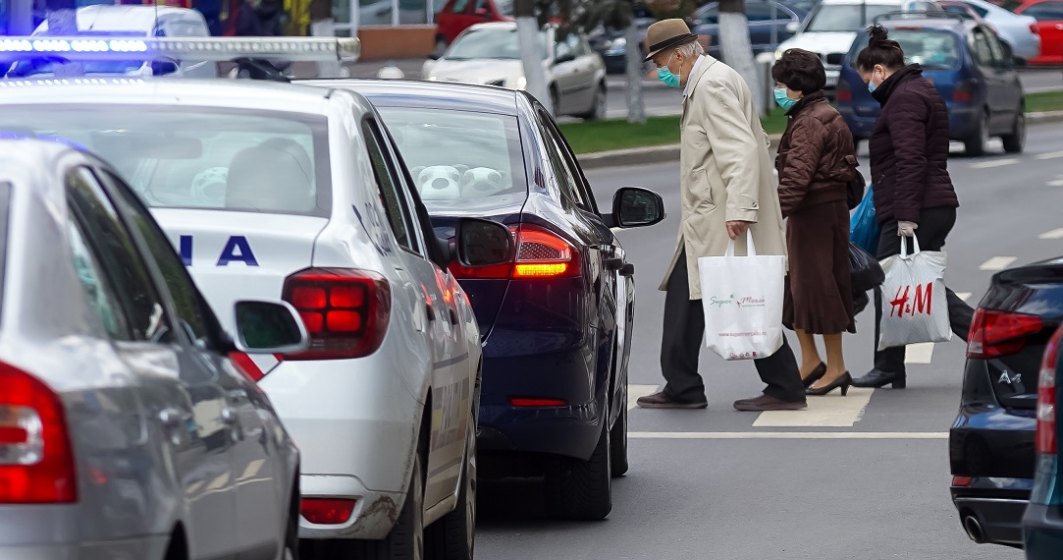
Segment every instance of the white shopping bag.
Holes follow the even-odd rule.
[[[726,360],[762,359],[775,354],[782,345],[782,318],[785,266],[785,256],[757,256],[751,233],[747,233],[748,256],[734,256],[734,240],[730,241],[724,257],[702,257],[698,260],[706,328],[706,345]]]
[[[881,288],[882,294],[879,350],[916,343],[939,342],[949,341],[952,337],[943,274],[946,267],[946,256],[944,252],[921,251],[917,239],[912,237],[914,252],[909,255],[907,240],[902,238],[900,255],[889,257],[881,262],[885,275],[885,280]]]

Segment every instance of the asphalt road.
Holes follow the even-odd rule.
[[[658,116],[679,114],[681,110],[681,98],[679,93],[666,87],[655,79],[643,80],[644,100],[647,116]],[[1063,89],[1063,69],[1051,69],[1049,70],[1024,70],[1020,74],[1024,89],[1028,93]],[[628,115],[626,90],[627,86],[626,77],[622,75],[609,75],[607,79],[607,118],[624,118]]]
[[[733,411],[732,400],[755,395],[762,389],[751,363],[727,363],[704,351],[700,365],[708,387],[709,409],[702,411],[631,410],[631,473],[614,484],[614,509],[608,520],[596,523],[551,522],[543,513],[541,487],[534,482],[482,485],[477,557],[488,560],[594,559],[847,560],[919,559],[1019,560],[1022,552],[997,546],[972,544],[962,531],[948,493],[947,432],[957,408],[965,348],[961,341],[911,351],[909,370],[908,390],[868,390],[814,399],[814,410],[763,416]],[[1063,255],[1063,221],[1058,210],[1063,203],[1063,132],[1050,124],[1031,128],[1027,153],[1017,157],[995,155],[974,160],[957,154],[949,165],[962,203],[957,226],[949,238],[947,284],[976,303],[985,291],[993,268]],[[655,290],[674,248],[678,212],[678,163],[596,170],[588,173],[601,206],[619,186],[643,186],[662,194],[670,217],[657,227],[620,233],[636,271],[637,293],[635,336],[630,371],[633,394],[651,391],[660,381],[658,359],[664,294]],[[873,319],[869,311],[858,317],[859,334],[845,338],[848,367],[856,375],[871,367]]]

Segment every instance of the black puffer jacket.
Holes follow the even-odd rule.
[[[930,208],[959,207],[958,200],[947,169],[949,146],[948,112],[944,101],[931,82],[922,76],[922,69],[917,65],[911,65],[898,71],[882,83],[872,95],[883,107],[873,130],[869,143],[874,200],[879,223],[894,221],[908,221],[918,223],[921,210]]]

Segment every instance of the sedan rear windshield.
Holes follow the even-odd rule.
[[[516,116],[424,108],[380,108],[386,124],[397,144],[422,199],[430,212],[475,211],[521,204],[527,198],[527,182]]]
[[[899,5],[865,4],[821,4],[819,8],[811,17],[805,30],[807,32],[855,32],[868,26],[876,17],[901,10]]]
[[[926,29],[893,29],[889,31],[889,39],[896,40],[900,45],[905,55],[906,64],[919,64],[928,70],[941,69],[952,69],[958,67],[963,60],[958,42],[960,38],[955,34],[944,30]],[[856,40],[849,57],[854,61],[859,52],[868,45],[868,37],[864,35]]]
[[[187,107],[106,105],[0,106],[0,133],[60,139],[87,149],[112,164],[147,204],[155,208],[192,208],[328,216],[331,203],[331,192],[327,145],[327,126],[324,117],[294,113]]]

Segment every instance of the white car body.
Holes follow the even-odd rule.
[[[822,10],[837,6],[863,6],[868,12],[867,20],[868,26],[876,15],[893,12],[933,9],[941,9],[936,3],[923,0],[868,0],[865,4],[864,0],[822,0],[805,20],[800,31],[794,36],[780,44],[775,52],[777,58],[788,49],[795,48],[807,50],[818,54],[824,62],[827,80],[827,88],[832,89],[837,85],[842,59],[852,46],[858,32],[864,25],[849,26],[852,28],[827,31],[809,30],[810,26],[815,26],[816,17]]]
[[[166,6],[128,5],[92,5],[77,9],[76,15],[78,33],[129,35],[143,37],[210,37],[210,32],[204,17],[198,10]],[[208,78],[215,77],[217,73],[215,64],[192,61],[182,61],[182,76],[194,78]],[[33,35],[47,35],[49,27],[46,19],[34,30]],[[150,64],[146,63],[139,68],[146,75],[151,75]]]
[[[414,249],[401,248],[389,222],[365,136],[371,123],[381,123],[375,111],[363,97],[344,91],[272,83],[180,80],[92,80],[76,87],[27,83],[0,89],[0,104],[34,105],[34,112],[47,113],[50,105],[105,107],[142,107],[140,113],[165,108],[185,118],[196,111],[212,111],[221,116],[243,113],[296,116],[327,125],[327,166],[316,167],[316,184],[331,183],[330,205],[316,215],[183,207],[153,208],[152,213],[178,249],[201,291],[215,310],[229,310],[237,299],[281,297],[287,278],[306,269],[357,269],[380,277],[390,288],[390,316],[379,349],[363,357],[348,359],[283,359],[252,357],[262,376],[258,386],[264,389],[302,454],[300,487],[303,496],[358,500],[348,521],[326,525],[300,520],[300,537],[315,539],[382,539],[389,534],[406,500],[416,457],[424,454],[423,520],[425,527],[457,508],[464,474],[474,463],[475,421],[481,352],[479,331],[468,298],[448,272],[429,260],[431,239],[407,211],[413,207],[407,177],[399,171],[395,149],[388,139],[382,149],[398,191]],[[155,173],[139,164],[135,172],[123,171],[135,190],[145,180],[140,171]],[[228,313],[218,313],[227,329],[233,329]],[[193,129],[173,133],[195,135]]]
[[[558,115],[572,115],[603,118],[605,114],[605,65],[601,58],[586,42],[585,38],[572,34],[562,42],[557,41],[556,27],[549,26],[542,31],[546,46],[543,67],[545,79],[555,102],[554,113]],[[512,32],[514,42],[517,38],[515,22],[491,22],[472,26],[461,34],[438,60],[426,61],[422,73],[425,80],[498,86],[520,90],[526,89],[527,83],[520,59],[485,58],[452,60],[447,57],[468,35],[482,31],[503,31]],[[570,60],[559,60],[561,51],[574,48],[574,58]]]
[[[954,4],[963,4],[975,15],[979,17],[995,30],[1000,38],[1010,47],[1015,57],[1022,59],[1036,58],[1040,55],[1041,45],[1041,37],[1037,30],[1037,20],[1031,16],[1016,14],[1008,10],[983,0],[949,0]]]

